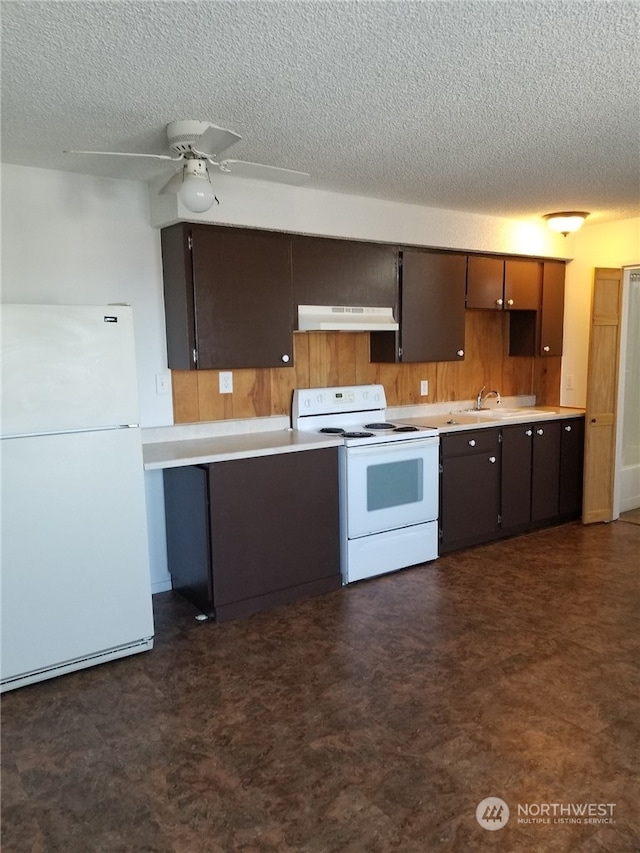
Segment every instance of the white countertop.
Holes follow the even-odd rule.
[[[316,449],[340,446],[344,442],[337,436],[325,436],[286,429],[246,433],[239,434],[215,435],[195,438],[176,438],[176,440],[145,442],[143,434],[143,457],[145,470],[150,470],[210,463]]]
[[[584,409],[561,407],[528,407],[526,412],[521,415],[494,418],[489,415],[474,415],[473,413],[455,410],[436,414],[408,417],[401,418],[402,423],[419,426],[425,426],[438,429],[439,433],[444,433],[482,428],[498,427],[543,421],[577,418],[584,416]]]
[[[142,428],[144,470],[152,470],[225,461],[340,446],[343,442],[340,437],[292,430],[287,416],[267,417]],[[432,427],[441,433],[549,420],[582,417],[585,409],[558,407],[536,407],[531,405],[535,398],[511,398],[505,403],[527,407],[527,413],[506,418],[479,416],[459,410],[471,406],[471,401],[387,409],[387,417],[394,422]],[[532,418],[531,409],[537,413]]]

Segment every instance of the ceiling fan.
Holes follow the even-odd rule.
[[[216,198],[213,191],[209,171],[210,166],[221,172],[243,177],[277,182],[292,185],[301,185],[311,177],[307,173],[244,161],[230,159],[220,160],[219,154],[240,140],[241,136],[233,131],[216,126],[209,122],[192,120],[182,120],[169,123],[166,129],[170,154],[148,154],[121,152],[68,150],[64,153],[79,155],[85,154],[151,158],[183,164],[181,170],[171,177],[159,193],[177,193],[185,207],[194,212],[204,212],[210,208]]]

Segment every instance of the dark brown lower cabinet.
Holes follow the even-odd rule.
[[[500,491],[500,431],[497,427],[441,435],[440,516],[440,554],[493,539],[499,535]]]
[[[506,531],[529,527],[533,523],[543,522],[556,518],[559,514],[559,487],[561,423],[558,421],[505,426],[502,431],[502,528]]]
[[[222,622],[271,607],[337,589],[341,586],[339,542],[338,455],[335,447],[168,469],[164,472],[168,557],[173,587],[204,613]]]
[[[582,467],[584,436],[584,418],[578,418],[507,426],[502,429],[502,493],[501,528],[506,533],[515,533],[538,525],[580,517],[582,496]]]
[[[502,428],[502,501],[501,518],[502,528],[514,532],[518,529],[525,529],[530,525],[531,517],[532,450],[533,442],[533,426],[529,424],[520,424]]]
[[[584,456],[585,424],[584,418],[570,419],[563,422],[561,428],[560,463],[559,514],[562,519],[580,518],[582,511],[583,475]]]
[[[538,423],[533,425],[532,479],[531,488],[531,519],[533,523],[544,522],[556,518],[559,514],[560,445],[561,425],[559,421]]]
[[[440,507],[440,553],[444,553],[539,527],[581,517],[582,499],[584,418],[572,418],[442,434],[441,440]]]

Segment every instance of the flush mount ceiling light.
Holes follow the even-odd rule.
[[[547,222],[550,228],[555,231],[561,233],[566,237],[570,233],[579,229],[589,215],[589,212],[575,211],[566,211],[547,214],[543,217]]]

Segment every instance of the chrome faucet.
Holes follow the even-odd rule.
[[[495,396],[497,399],[497,403],[500,404],[501,402],[500,393],[496,390],[491,390],[485,393],[486,386],[483,386],[478,393],[476,399],[476,410],[480,410],[483,408],[483,404],[488,397]]]

